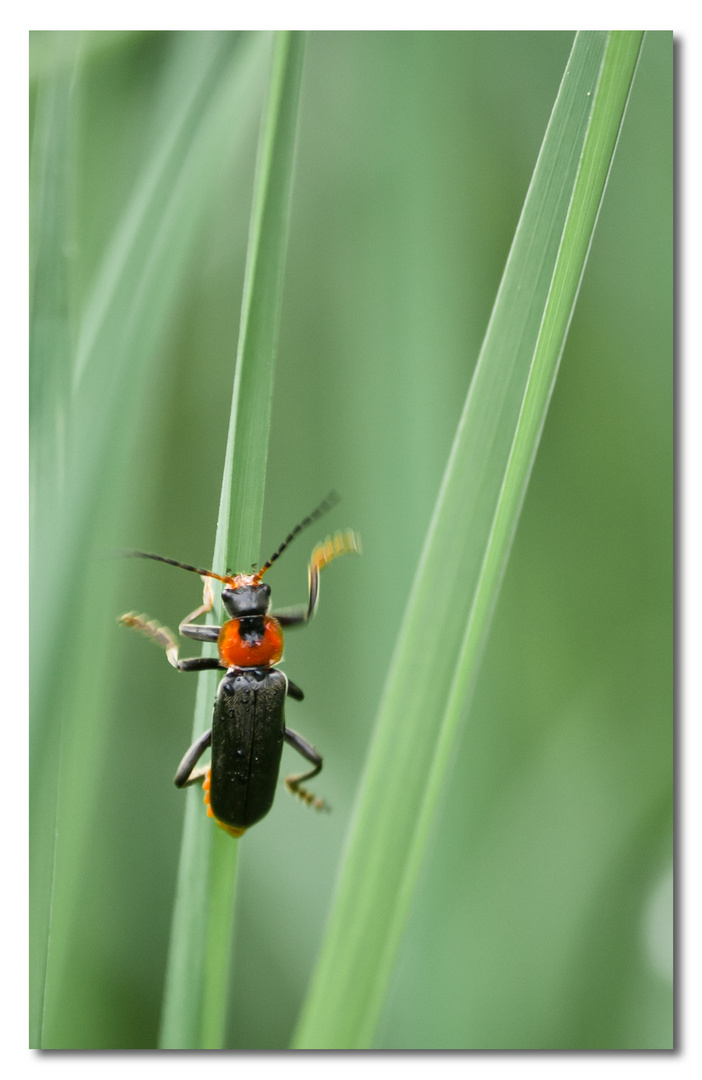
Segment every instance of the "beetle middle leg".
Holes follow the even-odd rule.
[[[305,695],[301,688],[288,677],[287,682],[287,695],[298,701],[303,701]]]
[[[323,799],[319,798],[302,786],[302,782],[311,779],[321,771],[323,763],[323,759],[312,745],[295,731],[286,727],[284,735],[285,741],[295,749],[313,765],[313,769],[303,774],[289,776],[285,778],[285,785],[292,794],[297,795],[308,804],[319,810],[330,810],[329,806]]]
[[[168,661],[178,671],[196,671],[218,669],[222,667],[218,658],[202,657],[178,659],[179,648],[177,640],[171,630],[146,616],[131,612],[122,616],[119,620],[121,624],[140,631],[165,650]],[[210,611],[214,601],[209,579],[203,577],[203,603],[186,617],[179,625],[179,633],[192,639],[209,642],[216,642],[220,631],[220,627],[205,625],[192,625],[194,619]]]

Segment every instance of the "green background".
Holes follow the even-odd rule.
[[[673,35],[648,34],[595,238],[493,626],[476,695],[403,943],[376,1043],[381,1048],[660,1048],[672,1046],[673,602]],[[317,816],[281,791],[271,814],[241,841],[229,1046],[276,1049],[287,1046],[321,937],[355,791],[396,634],[465,395],[544,131],[573,41],[570,33],[314,33],[308,37],[273,413],[261,562],[332,487],[344,500],[319,528],[297,541],[268,577],[279,607],[304,599],[307,557],[314,541],[339,526],[359,529],[366,553],[325,570],[318,619],[286,640],[285,669],[307,695],[288,706],[288,722],[318,747],[326,762],[315,789],[333,805],[332,815]],[[184,800],[171,778],[189,741],[195,688],[143,640],[118,628],[115,616],[135,608],[172,627],[200,601],[198,579],[167,567],[109,558],[114,549],[135,547],[205,566],[211,559],[230,400],[258,120],[267,71],[267,38],[258,35],[236,147],[225,138],[202,181],[207,193],[182,272],[163,310],[105,473],[103,493],[89,522],[84,583],[61,633],[69,674],[44,717],[71,716],[62,752],[76,762],[76,782],[61,788],[52,936],[45,1006],[45,1046],[139,1049],[156,1041]],[[51,80],[71,76],[67,197],[57,212],[67,232],[68,354],[104,252],[118,240],[122,211],[167,122],[159,104],[178,57],[210,34],[32,34],[31,107],[35,142],[42,94]],[[39,521],[34,544],[49,545],[56,524]],[[442,612],[427,612],[427,635],[442,634]],[[243,42],[219,33],[235,64]],[[283,770],[297,769],[295,754],[286,749]],[[96,397],[94,422],[108,405]]]

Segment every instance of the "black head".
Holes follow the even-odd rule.
[[[270,605],[270,588],[266,583],[254,584],[252,575],[245,584],[237,585],[226,585],[222,592],[222,601],[227,612],[231,618],[239,618],[249,616],[262,616],[268,612]]]

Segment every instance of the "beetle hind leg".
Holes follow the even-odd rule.
[[[306,773],[287,776],[284,782],[289,792],[301,798],[304,802],[318,810],[328,811],[331,809],[324,799],[317,797],[302,784],[318,775],[322,768],[323,759],[311,744],[296,732],[286,727],[285,732],[285,741],[306,758],[314,767]]]
[[[211,744],[211,729],[207,729],[196,741],[185,754],[179,765],[173,782],[177,788],[182,788],[198,782],[209,775],[209,767],[195,770],[195,766],[205,751]]]
[[[179,766],[174,780],[176,787],[181,788],[187,787],[202,781],[204,796],[203,800],[207,808],[207,815],[212,818],[219,826],[231,836],[236,838],[244,833],[245,829],[228,825],[217,818],[212,809],[210,798],[211,776],[211,766],[206,766],[196,770],[195,765],[204,752],[211,744],[211,730],[207,730],[187,752]]]
[[[303,780],[307,780],[317,775],[320,769],[316,769],[305,774],[294,776],[289,776],[285,778],[284,782],[288,790],[291,794],[299,796],[304,802],[320,811],[330,812],[331,808],[325,800],[316,796],[310,791],[301,785]]]

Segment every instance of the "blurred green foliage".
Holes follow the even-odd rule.
[[[657,1048],[672,1046],[673,540],[672,35],[648,34],[576,311],[492,631],[478,690],[400,956],[376,1045],[389,1048]],[[229,1046],[274,1049],[287,1046],[318,946],[357,782],[400,618],[514,229],[573,38],[567,33],[314,33],[308,39],[273,414],[261,558],[333,487],[344,497],[327,528],[352,525],[363,535],[365,555],[326,572],[317,622],[286,641],[286,670],[305,690],[306,702],[289,706],[288,720],[325,754],[320,789],[335,812],[317,817],[282,791],[270,815],[241,842]],[[33,366],[40,387],[33,439],[36,455],[53,397],[67,392],[52,368],[51,341],[71,357],[105,252],[124,239],[125,210],[168,127],[180,73],[213,64],[211,98],[218,109],[204,170],[194,171],[187,142],[178,153],[197,181],[177,206],[178,257],[154,264],[153,279],[170,283],[152,307],[156,323],[122,393],[116,423],[103,389],[91,402],[93,425],[110,427],[111,441],[79,540],[62,517],[73,505],[57,498],[34,522],[34,546],[74,559],[70,610],[54,633],[63,673],[40,709],[46,740],[59,740],[61,761],[52,940],[44,1005],[46,1047],[134,1048],[155,1046],[183,808],[171,777],[188,743],[195,689],[142,640],[119,629],[114,617],[135,607],[172,626],[198,603],[198,582],[169,568],[108,558],[115,548],[136,547],[203,564],[212,550],[230,400],[257,130],[268,60],[265,34],[32,34],[31,114],[35,149],[47,135],[47,99],[64,102],[53,135],[63,194],[52,214],[34,210],[34,251],[52,251],[57,332]],[[270,580],[279,606],[302,599],[310,538],[285,555]],[[160,253],[158,214],[142,227],[144,285],[150,252]],[[32,832],[41,837],[50,796],[37,802]],[[100,445],[85,424],[85,455]],[[426,633],[441,633],[441,612],[434,612]],[[206,140],[207,109],[194,132]],[[50,589],[36,601],[61,606]]]

